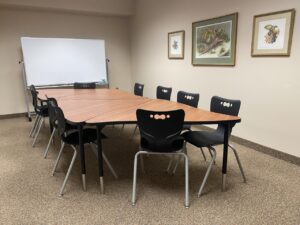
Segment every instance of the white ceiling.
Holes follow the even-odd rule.
[[[133,14],[134,8],[134,4],[135,0],[0,0],[0,6],[5,6],[23,8],[31,8],[49,10],[70,11],[84,13],[89,13],[105,15],[110,15],[129,16]]]

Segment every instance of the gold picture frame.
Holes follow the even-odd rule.
[[[183,30],[179,30],[181,31],[169,32],[168,35],[168,58],[171,59],[184,59],[185,43],[185,31]]]
[[[237,27],[238,21],[238,13],[232,13],[232,14],[196,22],[192,23],[192,65],[197,66],[235,66],[236,56]]]
[[[252,42],[251,49],[251,53],[252,57],[278,56],[290,56],[291,50],[293,32],[295,17],[295,9],[286,10],[269,13],[257,15],[254,16],[253,21]]]

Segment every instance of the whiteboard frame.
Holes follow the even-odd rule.
[[[24,38],[41,39],[60,39],[79,40],[84,40],[99,41],[103,41],[104,43],[105,64],[106,68],[106,81],[104,82],[98,81],[100,82],[95,82],[97,86],[98,85],[107,85],[109,88],[109,79],[108,62],[110,62],[110,61],[106,56],[105,40],[103,39],[99,39],[79,38],[71,38],[65,37],[61,38],[57,37],[31,37],[25,36],[20,38],[21,43],[22,59],[23,60],[18,63],[23,63],[23,79],[25,83],[24,83],[27,89],[29,88],[31,84],[28,84],[27,80],[26,67],[26,63],[24,57],[22,42],[23,37]],[[73,86],[74,83],[63,83],[59,84],[60,83],[56,84],[38,85],[35,85],[35,87],[40,88],[47,88],[64,87],[68,87]]]

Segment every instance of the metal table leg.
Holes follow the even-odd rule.
[[[86,175],[85,158],[85,153],[83,139],[83,125],[78,125],[79,137],[79,144],[80,154],[81,166],[82,180],[83,186],[83,190],[86,191]]]
[[[98,157],[98,166],[99,172],[100,186],[100,190],[102,195],[104,192],[104,186],[103,173],[104,175],[103,167],[103,163],[102,146],[101,135],[101,131],[103,127],[98,125],[97,126],[97,141]]]
[[[226,187],[226,180],[227,168],[228,152],[229,132],[229,128],[230,124],[228,123],[226,124],[225,125],[224,139],[223,152],[223,157],[222,174],[222,191],[225,191]]]

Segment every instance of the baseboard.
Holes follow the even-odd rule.
[[[271,156],[277,158],[294,164],[300,166],[300,159],[299,157],[288,154],[272,148],[264,146],[248,140],[232,135],[231,137],[231,141],[236,142],[236,143],[252,149],[257,151]],[[210,131],[214,130],[213,129],[209,127],[205,126],[198,126],[196,127],[202,130]]]
[[[17,118],[22,117],[27,117],[27,113],[14,113],[16,114],[12,114],[0,115],[0,120],[5,119]]]

